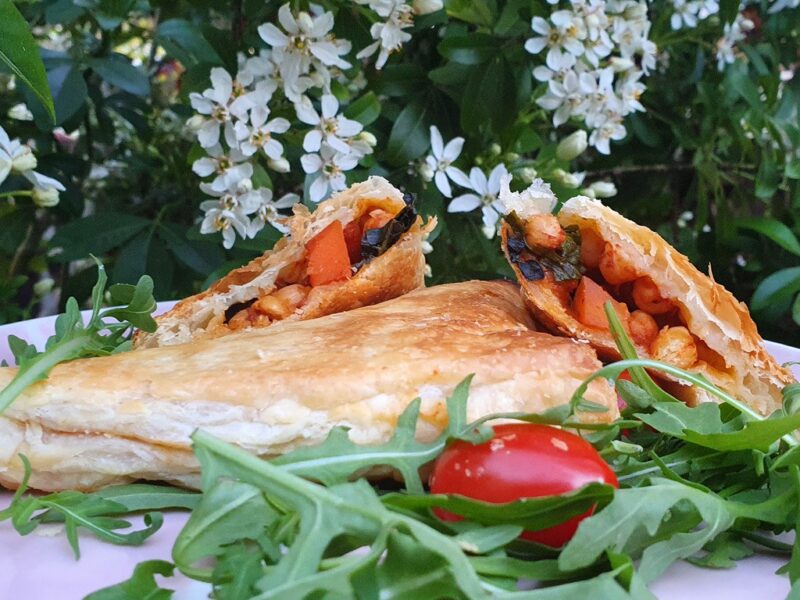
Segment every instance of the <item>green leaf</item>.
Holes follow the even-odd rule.
[[[81,218],[61,226],[50,241],[50,248],[62,251],[54,257],[59,261],[66,262],[80,259],[90,254],[101,255],[113,249],[118,247],[141,231],[150,224],[149,220],[129,214],[108,211]]]
[[[201,240],[192,240],[187,237],[188,229],[173,223],[160,223],[158,230],[158,234],[162,239],[171,253],[182,263],[200,275],[205,277],[220,267],[225,260],[225,254],[219,244]]]
[[[720,0],[720,19],[723,24],[732,24],[740,10],[740,0]]]
[[[123,506],[126,512],[145,511],[182,508],[191,510],[197,506],[201,497],[199,493],[181,488],[161,485],[138,483],[124,485],[110,486],[95,492],[96,496],[113,501]]]
[[[457,535],[455,538],[464,551],[473,554],[486,554],[504,546],[517,538],[524,530],[522,526],[516,525],[499,525],[494,526],[471,529]]]
[[[187,67],[200,64],[213,65],[220,65],[224,62],[213,47],[205,38],[200,30],[190,22],[183,19],[169,19],[159,24],[155,37],[155,42],[162,46],[168,54],[176,58]]]
[[[614,488],[608,485],[597,483],[592,483],[572,492],[558,495],[533,498],[524,498],[511,503],[499,504],[480,501],[456,495],[434,494],[409,494],[393,493],[382,496],[381,501],[387,506],[408,511],[424,511],[435,507],[484,525],[518,525],[527,530],[536,531],[560,524],[573,517],[584,513],[594,506],[604,506],[611,501],[614,495]]]
[[[80,112],[85,106],[88,95],[88,91],[82,70],[78,65],[70,62],[61,64],[47,72],[47,77],[55,108],[56,117],[55,122],[56,126],[62,124]]]
[[[220,480],[204,493],[202,499],[177,538],[173,548],[172,556],[177,567],[185,574],[202,578],[210,576],[212,569],[208,567],[199,567],[195,564],[202,559],[222,554],[225,546],[241,539],[256,539],[263,533],[264,529],[276,520],[279,515],[267,502],[259,489],[251,485],[235,481]],[[249,519],[240,519],[243,514],[249,515]]]
[[[495,55],[497,51],[497,43],[494,37],[486,34],[474,33],[469,35],[461,37],[447,37],[438,44],[437,49],[441,55],[457,63],[465,65],[475,65],[485,62]]]
[[[423,155],[430,145],[429,128],[432,118],[432,107],[424,96],[418,96],[409,103],[398,116],[391,130],[387,144],[386,157],[389,162],[394,165],[403,165]]]
[[[448,16],[457,19],[470,23],[478,25],[491,26],[494,22],[496,12],[497,8],[494,0],[445,0],[445,9]]]
[[[328,485],[346,482],[355,473],[376,465],[389,466],[400,472],[408,489],[413,492],[422,492],[423,486],[419,476],[419,469],[435,459],[442,451],[448,438],[457,436],[459,431],[466,428],[466,408],[470,376],[459,384],[447,402],[450,426],[435,441],[426,444],[416,441],[416,432],[421,399],[413,400],[399,418],[392,438],[384,444],[377,446],[356,444],[350,440],[346,429],[338,427],[333,428],[324,442],[316,446],[297,449],[272,460],[273,464],[280,466],[286,471],[301,476],[318,480]]]
[[[112,53],[105,57],[90,60],[88,64],[98,75],[108,83],[134,95],[141,96],[147,96],[150,92],[150,83],[148,77],[139,69],[132,65],[128,58],[118,53]]]
[[[160,588],[155,579],[155,574],[167,577],[172,576],[175,568],[171,563],[161,560],[151,560],[140,563],[134,568],[134,572],[131,578],[118,584],[104,588],[88,595],[84,600],[169,600],[173,594],[173,590]]]
[[[794,295],[800,292],[800,267],[793,267],[777,271],[764,279],[757,287],[750,301],[750,307],[752,311],[757,312],[769,309],[776,310],[781,313],[788,308]]]
[[[559,567],[567,570],[580,568],[592,564],[607,548],[617,552],[624,552],[629,541],[637,530],[653,538],[669,514],[672,507],[682,501],[689,502],[698,512],[705,524],[703,528],[693,531],[676,533],[664,540],[648,545],[650,540],[642,541],[640,545],[646,545],[639,568],[639,573],[645,582],[653,582],[673,561],[694,555],[709,541],[734,524],[735,517],[727,508],[724,501],[713,495],[673,481],[659,478],[653,480],[652,485],[639,488],[618,490],[611,504],[595,515],[581,522],[576,533],[559,556]]]
[[[704,548],[708,553],[701,557],[689,558],[688,561],[695,565],[707,568],[731,568],[736,566],[736,561],[752,556],[755,551],[733,534],[725,533],[708,543]]]
[[[768,238],[784,249],[800,257],[800,242],[790,228],[785,224],[773,218],[761,217],[748,217],[750,218],[738,220],[734,222],[735,226],[741,229],[748,229],[759,233]]]
[[[53,122],[56,122],[56,111],[44,67],[35,41],[30,31],[30,27],[11,0],[0,0],[0,61],[9,67],[14,74],[30,88],[42,104]]]
[[[732,89],[741,97],[747,101],[754,110],[762,111],[763,109],[759,93],[755,84],[749,75],[747,64],[742,61],[738,61],[726,68],[726,77],[728,85]]]
[[[366,126],[371,124],[380,116],[381,110],[381,104],[374,92],[369,91],[353,102],[345,109],[344,114],[346,117],[357,121]]]
[[[155,330],[155,322],[150,315],[156,305],[151,293],[153,284],[149,277],[142,278],[130,295],[131,301],[128,306],[100,311],[107,278],[103,265],[95,258],[98,268],[98,278],[92,293],[93,304],[92,313],[87,323],[83,322],[77,301],[73,297],[67,300],[64,313],[56,318],[54,335],[48,338],[43,352],[34,354],[25,349],[13,379],[0,392],[0,412],[6,409],[27,387],[46,378],[51,370],[59,363],[83,357],[100,356],[112,354],[127,340],[134,324],[125,318],[131,318],[148,330]],[[116,319],[110,322],[107,318]]]

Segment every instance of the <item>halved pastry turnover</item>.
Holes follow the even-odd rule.
[[[658,234],[629,220],[598,201],[580,195],[566,202],[556,217],[549,212],[556,200],[546,201],[549,190],[540,185],[538,206],[522,200],[519,194],[506,192],[508,213],[502,228],[502,247],[521,284],[525,300],[536,319],[553,332],[589,342],[603,359],[619,359],[603,307],[610,300],[641,357],[653,358],[702,375],[766,415],[780,407],[782,387],[794,380],[768,353],[747,308],[710,275],[703,274]],[[690,404],[709,399],[706,392],[661,377],[664,387]]]
[[[183,343],[196,339],[225,335],[235,331],[268,326],[279,321],[304,320],[380,302],[401,295],[424,285],[425,260],[422,250],[422,241],[435,225],[434,219],[424,225],[414,209],[412,197],[404,195],[383,178],[372,177],[322,202],[312,214],[302,205],[296,205],[293,216],[288,219],[288,234],[271,249],[241,268],[235,269],[203,292],[182,300],[173,309],[157,318],[158,328],[154,333],[138,332],[133,339],[135,349]]]
[[[468,405],[468,419],[499,412],[538,412],[567,402],[580,383],[601,366],[590,345],[536,331],[515,283],[474,281],[422,289],[383,303],[306,321],[287,322],[210,339],[69,362],[55,367],[47,380],[32,384],[0,417],[0,484],[15,488],[22,476],[21,452],[32,465],[31,487],[44,490],[87,489],[139,479],[164,480],[191,486],[199,485],[199,468],[190,446],[190,434],[198,428],[261,456],[276,456],[298,447],[321,442],[334,426],[346,426],[354,443],[375,444],[389,439],[399,416],[416,396],[422,399],[417,435],[420,440],[433,440],[447,423],[446,399],[465,376],[474,374]],[[615,394],[605,380],[594,380],[585,397],[609,410],[579,414],[586,421],[612,421],[618,414]],[[0,368],[0,389],[14,377],[15,368]]]

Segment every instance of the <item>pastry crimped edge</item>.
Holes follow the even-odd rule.
[[[672,300],[677,306],[682,319],[689,331],[725,361],[725,370],[720,370],[707,363],[695,365],[690,371],[703,374],[713,383],[742,400],[765,416],[781,407],[783,386],[795,381],[789,371],[781,367],[767,351],[746,306],[709,275],[702,274],[689,260],[655,232],[630,220],[598,201],[579,195],[564,204],[557,216],[563,228],[572,225],[592,228],[607,242],[612,244],[620,257],[635,268],[639,275],[651,277],[663,297]],[[565,335],[589,341],[603,357],[619,358],[612,336],[608,332],[589,328],[577,321],[550,291],[524,279],[516,265],[512,265],[522,286],[527,303],[542,324]],[[673,386],[672,390],[690,403],[712,400],[712,396],[698,387]],[[637,346],[639,356],[646,357],[649,350]],[[508,225],[504,225],[503,240],[508,236]]]
[[[272,292],[280,272],[303,259],[307,242],[336,219],[347,223],[367,208],[380,208],[397,214],[405,205],[402,193],[382,177],[370,177],[366,181],[356,184],[321,203],[312,214],[303,204],[294,205],[293,216],[287,219],[288,234],[261,256],[234,270],[213,284],[205,291],[180,301],[170,310],[156,318],[158,329],[152,333],[137,331],[134,337],[134,348],[144,348],[183,343],[196,339],[231,334],[225,323],[225,310],[231,306]],[[435,218],[423,225],[419,216],[410,229],[383,254],[365,265],[349,280],[312,288],[304,304],[285,320],[303,320],[383,301],[424,286],[425,260],[422,251],[422,240],[436,226]]]
[[[69,362],[55,367],[48,378],[29,387],[0,417],[0,484],[16,487],[23,473],[19,453],[25,454],[33,467],[30,486],[40,490],[89,489],[141,479],[166,481],[196,487],[199,468],[190,447],[190,434],[198,428],[264,458],[321,442],[335,425],[347,427],[352,441],[363,444],[383,443],[392,435],[398,417],[415,396],[422,399],[417,438],[431,441],[447,424],[445,401],[462,378],[474,372],[468,407],[469,420],[495,412],[539,412],[567,402],[578,385],[601,365],[590,345],[536,331],[514,283],[473,281],[418,290],[384,303],[306,321],[288,322],[181,345],[167,346]],[[618,416],[616,397],[605,379],[593,381],[585,398],[608,407],[605,413],[578,413],[584,422],[608,422]],[[11,381],[15,368],[0,368],[0,387]]]

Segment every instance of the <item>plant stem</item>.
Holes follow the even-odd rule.
[[[11,198],[19,196],[32,197],[32,190],[18,190],[14,191],[0,193],[0,198]]]

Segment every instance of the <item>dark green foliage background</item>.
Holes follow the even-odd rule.
[[[511,275],[495,241],[482,237],[478,215],[446,215],[446,201],[430,183],[425,187],[407,165],[428,152],[429,126],[437,123],[446,139],[462,134],[466,139],[462,167],[479,164],[487,170],[502,160],[514,173],[531,166],[546,178],[555,168],[587,172],[586,181],[612,180],[620,192],[608,205],[662,233],[704,271],[710,264],[716,279],[749,303],[765,337],[800,345],[800,182],[800,77],[796,73],[800,9],[768,15],[766,1],[747,8],[757,27],[740,46],[746,55],[720,74],[712,53],[724,25],[715,17],[694,30],[671,31],[666,3],[650,3],[651,37],[669,56],[669,66],[646,77],[645,112],[627,119],[628,139],[613,145],[608,158],[590,150],[571,164],[555,159],[555,144],[571,131],[569,123],[554,133],[550,119],[533,101],[545,89],[529,74],[533,58],[522,49],[532,15],[550,11],[545,1],[450,0],[442,11],[416,19],[412,39],[380,72],[367,65],[368,88],[355,94],[342,87],[333,91],[378,139],[377,151],[347,176],[351,182],[378,173],[419,196],[420,211],[440,218],[432,255],[433,283]],[[68,186],[57,208],[36,211],[24,201],[0,205],[0,323],[35,316],[38,308],[32,285],[46,271],[59,286],[62,305],[69,295],[87,300],[96,274],[88,254],[103,258],[113,282],[134,282],[145,272],[153,277],[157,299],[178,298],[200,290],[218,276],[268,248],[278,237],[271,228],[225,252],[218,237],[200,235],[196,223],[203,195],[190,165],[202,152],[181,130],[192,113],[187,94],[208,87],[208,71],[217,64],[236,71],[236,52],[264,47],[255,28],[274,19],[279,3],[239,0],[230,3],[145,0],[49,0],[17,4],[41,42],[53,28],[71,34],[72,46],[67,52],[41,50],[55,106],[55,125],[24,83],[0,94],[0,115],[24,99],[34,113],[35,122],[2,120],[10,136],[35,140],[40,170]],[[336,14],[336,34],[360,49],[370,42],[366,11],[353,3],[321,2]],[[298,155],[303,131],[285,135],[292,174],[256,173],[256,184],[273,186],[277,194],[303,190]],[[152,51],[138,68],[114,48],[150,40],[167,51],[163,59]],[[53,136],[55,126],[80,133],[73,148]],[[186,69],[178,83],[168,81],[174,58]],[[105,164],[109,173],[100,179],[88,178],[93,164]],[[722,16],[734,18],[737,3],[722,2]],[[689,210],[696,216],[686,227],[678,227],[678,216]],[[555,185],[554,189],[562,200],[577,192]],[[0,193],[17,188],[13,176],[0,187]],[[780,72],[793,74],[782,85]],[[437,33],[446,24],[443,40]]]

